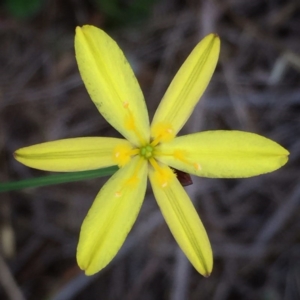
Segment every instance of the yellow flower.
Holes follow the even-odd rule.
[[[101,189],[82,225],[77,252],[78,265],[89,275],[96,273],[107,265],[118,252],[132,227],[136,219],[144,198],[148,175],[156,198],[163,215],[176,241],[198,272],[208,277],[211,272],[213,263],[211,246],[205,230],[187,194],[170,167],[199,176],[217,178],[229,178],[248,177],[270,172],[279,168],[287,162],[288,151],[273,141],[256,134],[238,131],[208,131],[175,137],[188,119],[208,84],[216,66],[219,54],[220,42],[218,36],[211,34],[205,37],[193,50],[176,75],[165,94],[150,125],[144,98],[135,76],[122,52],[114,41],[100,29],[87,25],[81,28],[77,26],[75,41],[76,57],[80,73],[89,94],[98,109],[107,121],[123,135],[125,139],[98,137],[75,138],[49,142],[19,149],[15,153],[15,158],[20,162],[31,167],[44,170],[68,172],[101,168],[116,165],[120,168]]]

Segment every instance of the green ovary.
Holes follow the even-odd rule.
[[[144,157],[145,159],[149,159],[153,157],[154,147],[148,144],[149,145],[144,146],[140,148],[140,156]]]

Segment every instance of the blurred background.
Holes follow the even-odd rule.
[[[299,181],[300,143],[300,0],[85,0],[1,0],[0,8],[0,181],[4,182],[37,177],[50,173],[29,169],[15,161],[12,154],[18,148],[37,143],[58,139],[83,136],[119,136],[117,132],[103,119],[90,99],[80,78],[74,56],[74,30],[77,25],[92,24],[103,29],[116,40],[125,53],[142,87],[151,117],[172,78],[196,43],[208,33],[217,32],[222,42],[220,61],[209,87],[191,118],[180,134],[205,130],[243,130],[258,133],[276,141],[292,152],[288,164],[276,172],[248,179],[229,180],[193,178],[194,184],[186,188],[207,230],[214,251],[214,269],[209,279],[200,276],[181,253],[159,211],[151,190],[149,189],[140,215],[119,254],[104,270],[92,277],[86,277],[76,264],[75,256],[80,226],[97,193],[107,179],[103,178],[39,188],[34,188],[0,194],[0,299],[59,300],[101,299],[108,300],[166,300],[204,299],[221,300],[287,300],[300,299],[300,187]]]

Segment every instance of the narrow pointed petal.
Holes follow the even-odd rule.
[[[86,26],[76,28],[75,45],[76,57],[80,73],[86,88],[91,98],[103,117],[127,139],[138,146],[149,138],[149,122],[148,115],[143,95],[135,76],[123,53],[114,40],[109,37],[105,32],[93,26],[85,25]]]
[[[212,270],[213,262],[212,252],[209,240],[205,229],[193,205],[185,191],[175,176],[168,183],[164,188],[157,182],[155,173],[156,172],[150,169],[149,174],[150,180],[154,193],[156,199],[164,217],[174,237],[182,250],[199,273],[205,276],[209,276]]]
[[[154,116],[151,126],[151,132],[152,136],[156,137],[155,131],[157,126],[161,124],[171,124],[174,135],[175,136],[187,121],[191,114],[195,106],[204,92],[211,78],[216,66],[218,60],[220,48],[220,42],[219,37],[214,34],[210,34],[203,39],[194,49],[181,67],[171,83],[164,96]]]
[[[103,187],[97,196],[82,225],[80,235],[77,251],[77,260],[80,268],[85,271],[86,275],[92,275],[106,266],[115,256],[124,242],[136,219],[145,195],[147,176],[147,165],[146,161],[136,157],[128,164],[115,173]]]
[[[17,150],[14,154],[16,160],[25,165],[33,168],[47,171],[66,172],[90,170],[112,166],[117,164],[114,158],[113,152],[116,147],[131,147],[131,144],[127,140],[114,138],[90,137],[85,137],[81,138],[75,138],[53,141],[22,148]]]
[[[205,177],[218,178],[236,178],[249,177],[271,172],[283,166],[288,160],[289,152],[284,148],[275,142],[262,136],[253,133],[238,131],[221,131],[208,131],[179,137],[168,143],[161,144],[156,150],[161,154],[156,158],[160,161],[182,171],[196,175]]]

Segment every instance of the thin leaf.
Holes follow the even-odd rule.
[[[71,173],[61,174],[50,175],[42,177],[23,180],[1,184],[0,185],[0,193],[5,192],[19,190],[27,188],[30,188],[46,186],[60,184],[69,182],[73,182],[90,179],[111,175],[118,170],[117,166],[110,167],[101,169],[86,171],[75,172]]]

